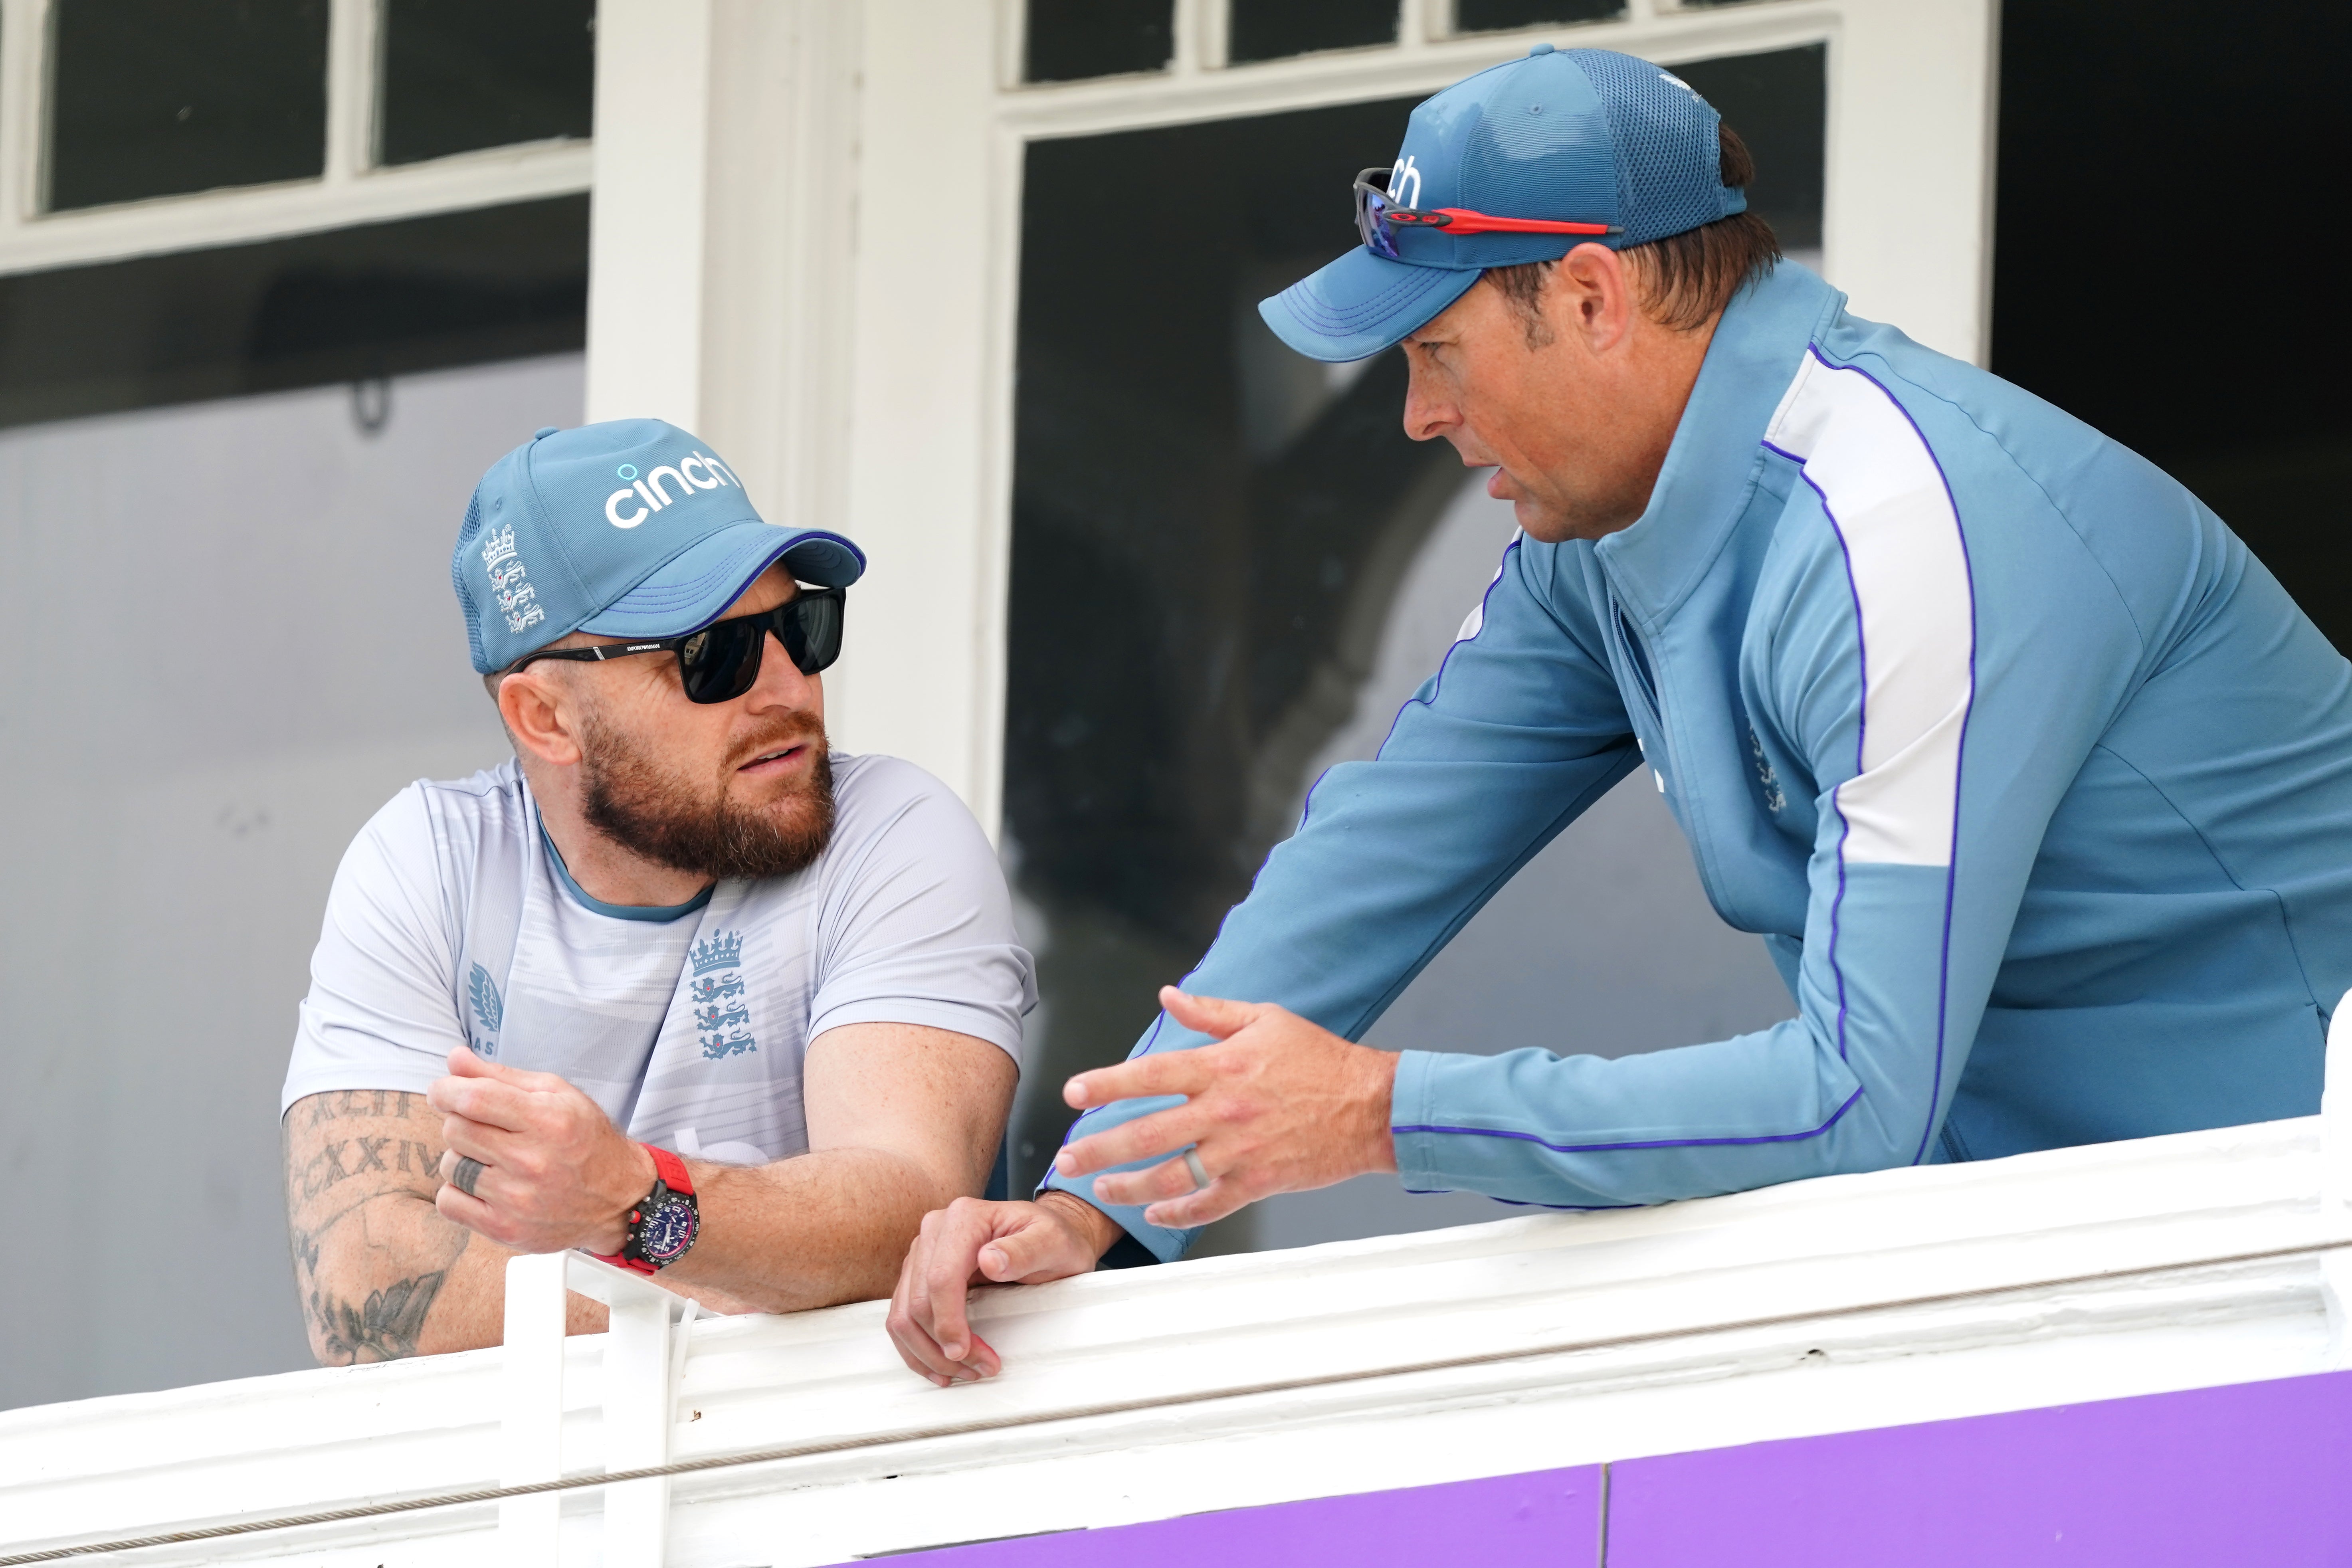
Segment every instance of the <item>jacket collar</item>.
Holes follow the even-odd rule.
[[[1644,630],[1655,630],[1697,585],[1737,526],[1761,467],[1761,437],[1811,343],[1844,306],[1845,297],[1801,265],[1782,260],[1766,279],[1737,294],[1718,322],[1647,508],[1633,525],[1599,541],[1595,549],[1626,610]]]

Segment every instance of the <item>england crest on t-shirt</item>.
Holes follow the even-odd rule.
[[[750,1030],[751,1016],[747,989],[740,965],[744,938],[740,931],[719,931],[695,943],[690,951],[689,998],[704,1058],[714,1060],[758,1049]]]

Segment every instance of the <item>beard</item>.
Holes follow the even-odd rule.
[[[710,787],[701,789],[634,744],[628,737],[589,716],[583,724],[583,813],[590,825],[628,850],[673,869],[724,879],[778,878],[802,871],[827,847],[835,824],[833,777],[822,720],[808,718],[782,727],[740,753],[753,757],[803,737],[814,754],[807,780],[782,797],[754,807],[731,800],[725,786],[731,764]]]

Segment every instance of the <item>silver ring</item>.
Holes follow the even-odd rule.
[[[1200,1160],[1196,1149],[1188,1149],[1181,1157],[1196,1184],[1194,1191],[1204,1189],[1211,1184],[1211,1178]]]
[[[475,1184],[487,1167],[480,1162],[470,1157],[460,1156],[454,1167],[449,1184],[469,1196],[475,1196]]]

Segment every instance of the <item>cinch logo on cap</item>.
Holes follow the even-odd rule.
[[[1387,190],[1397,205],[1408,207],[1419,206],[1423,177],[1412,155],[1402,155],[1396,161]]]
[[[710,490],[731,485],[740,489],[740,482],[719,460],[698,450],[674,465],[658,466],[641,477],[635,464],[623,463],[616,469],[617,476],[628,483],[610,494],[604,503],[604,517],[615,528],[633,529],[650,516],[698,489]],[[625,513],[620,508],[637,500],[644,502]],[[666,479],[675,481],[678,494],[670,495]]]

